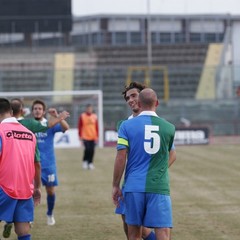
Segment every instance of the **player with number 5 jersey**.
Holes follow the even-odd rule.
[[[157,240],[170,240],[170,230],[172,227],[172,210],[170,194],[169,173],[168,174],[169,164],[169,153],[172,148],[175,132],[175,126],[169,122],[159,117],[156,113],[156,109],[158,105],[158,100],[155,91],[149,88],[145,88],[139,93],[138,104],[142,112],[136,117],[123,122],[120,127],[118,133],[117,154],[115,160],[113,175],[113,184],[112,197],[115,205],[119,206],[119,199],[123,198],[126,207],[125,212],[125,220],[128,226],[128,239],[136,240],[141,238],[141,226],[149,227],[154,229]],[[124,182],[124,195],[119,185],[125,169]]]
[[[128,158],[130,161],[126,168],[125,179],[125,191],[151,192],[170,195],[169,185],[168,167],[169,153],[173,143],[175,128],[172,124],[157,116],[156,112],[143,111],[136,118],[123,122],[119,130],[118,149],[126,148],[126,145],[129,149]],[[137,141],[130,141],[133,139],[137,139]]]

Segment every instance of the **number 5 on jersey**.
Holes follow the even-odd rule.
[[[158,152],[160,148],[160,137],[158,133],[157,133],[159,130],[159,126],[153,125],[145,125],[145,131],[144,140],[145,138],[144,145],[144,149],[147,153],[152,154],[154,154]]]

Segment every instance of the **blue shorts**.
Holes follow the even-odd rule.
[[[46,168],[42,169],[41,174],[42,185],[45,186],[56,186],[58,185],[58,181],[57,172],[55,167],[48,167],[50,168]]]
[[[0,188],[0,220],[2,220],[6,222],[32,222],[34,218],[34,207],[33,198],[28,199],[26,200],[22,200],[14,199],[10,197]]]
[[[144,226],[154,228],[172,228],[172,211],[171,200],[170,196],[166,195],[157,194],[151,193],[138,193],[126,192],[125,195],[125,203],[126,209],[125,216],[125,220],[127,224],[132,225]]]

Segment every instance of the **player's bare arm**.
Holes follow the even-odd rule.
[[[119,203],[118,202],[121,197],[122,199],[122,192],[120,186],[121,179],[125,168],[127,153],[127,149],[121,149],[123,150],[118,150],[116,157],[114,167],[113,180],[112,187],[113,185],[112,194],[113,203],[114,203],[117,207]]]
[[[34,205],[36,206],[40,204],[41,198],[41,166],[40,162],[35,162],[35,169],[34,186],[34,191],[33,195]]]
[[[51,127],[52,127],[58,123],[60,123],[65,131],[69,129],[69,127],[68,123],[64,120],[71,116],[70,115],[69,112],[65,111],[63,111],[59,113],[57,111],[55,108],[50,108],[49,107],[48,112],[50,116],[49,120],[48,121],[48,126]]]
[[[173,148],[169,153],[169,168],[176,160],[176,152]]]

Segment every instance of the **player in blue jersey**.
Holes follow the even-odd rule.
[[[136,116],[140,113],[140,109],[138,105],[138,96],[140,91],[142,91],[145,87],[146,86],[142,84],[137,82],[131,82],[124,90],[122,93],[125,100],[129,106],[132,112],[131,117],[130,115],[128,119],[130,119]],[[115,212],[116,214],[120,214],[122,218],[123,224],[123,228],[127,238],[128,238],[128,232],[127,225],[125,221],[125,205],[124,201],[120,199],[119,204],[120,205],[116,207]],[[155,233],[150,228],[142,227],[142,238],[145,240],[155,240]],[[119,128],[119,127],[122,122],[121,120],[118,124],[117,128]],[[124,186],[122,186],[122,191],[124,190]]]
[[[56,195],[55,192],[55,188],[58,184],[57,171],[55,154],[54,149],[54,137],[55,133],[60,132],[64,132],[70,128],[68,124],[63,118],[60,123],[49,129],[46,132],[36,133],[37,141],[40,153],[41,165],[42,170],[41,173],[42,182],[43,186],[45,186],[47,194],[47,225],[55,225],[55,219],[53,213],[55,202]],[[36,120],[40,121],[42,125],[47,124],[47,119],[43,116],[45,116],[46,106],[44,102],[40,100],[35,100],[32,105],[32,112],[33,116]],[[58,114],[56,109],[52,109],[51,115],[58,118]]]
[[[139,93],[146,87],[142,84],[137,82],[131,82],[128,86],[127,85],[122,93],[125,100],[129,106],[132,111],[132,115],[127,119],[130,119],[137,116],[140,112],[140,108],[138,105],[138,97]],[[124,201],[120,199],[119,204],[120,205],[116,207],[115,213],[120,215],[122,216],[123,224],[123,228],[126,235],[127,237],[127,225],[125,221],[125,206]],[[156,239],[154,233],[151,229],[146,227],[142,227],[142,238],[146,240],[152,240]],[[169,167],[171,166],[176,159],[176,153],[174,143],[169,154]],[[122,121],[121,120],[118,124],[117,129],[120,125]],[[124,188],[122,185],[122,190],[123,192]]]
[[[154,228],[157,240],[170,240],[170,229],[172,226],[172,218],[168,171],[169,163],[169,153],[172,147],[174,138],[175,127],[165,120],[157,116],[155,111],[158,104],[156,93],[151,89],[148,88],[141,91],[139,95],[139,105],[142,111],[138,117],[129,120],[122,123],[119,130],[118,149],[114,167],[112,196],[115,204],[119,205],[119,198],[124,198],[126,208],[125,215],[125,220],[128,225],[128,236],[130,240],[141,239],[141,226],[145,226]],[[125,168],[124,187],[124,197],[122,193],[120,186],[120,182]],[[128,162],[125,162],[128,154]]]

